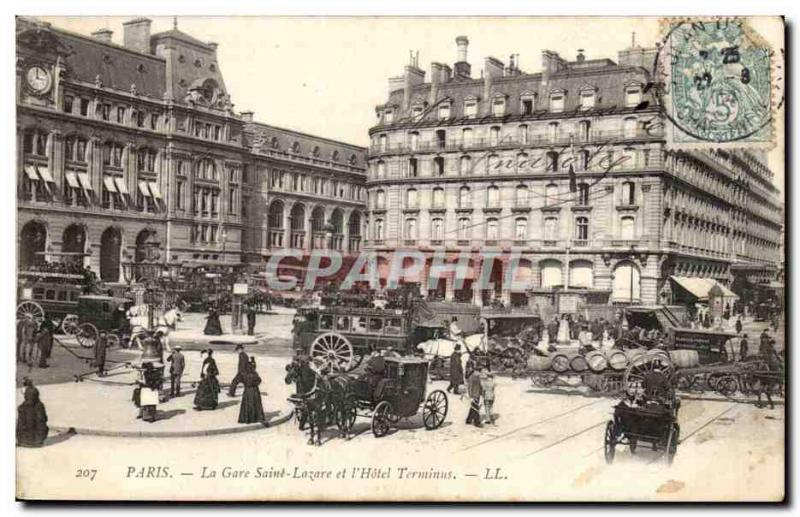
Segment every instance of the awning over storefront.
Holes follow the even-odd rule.
[[[116,193],[118,191],[117,190],[114,183],[114,178],[107,176],[105,177],[104,178],[104,184],[107,191],[112,193]]]
[[[139,189],[142,195],[146,197],[150,197],[152,195],[151,194],[146,181],[139,181],[138,184]]]
[[[92,191],[93,189],[92,188],[90,179],[88,173],[82,172],[78,174],[78,178],[83,189],[87,191]]]
[[[116,186],[119,193],[128,195],[128,191],[124,181],[123,178],[119,177],[115,177],[114,180]]]
[[[68,186],[72,188],[80,188],[80,184],[78,182],[77,176],[75,172],[67,171],[65,174]]]
[[[718,286],[725,298],[738,298],[738,296],[729,289],[715,280],[710,278],[701,278],[689,277],[671,276],[670,278],[679,286],[685,290],[699,301],[707,301],[711,289]]]
[[[34,165],[27,165],[23,168],[28,178],[33,181],[38,181],[39,177],[36,171],[36,169]]]
[[[155,182],[149,182],[149,187],[153,197],[156,199],[161,199],[161,194],[157,183]]]
[[[47,166],[37,165],[36,168],[39,174],[44,181],[48,183],[54,183],[55,181]]]

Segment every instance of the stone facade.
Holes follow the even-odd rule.
[[[481,79],[472,78],[466,58],[468,39],[460,36],[458,60],[454,67],[432,62],[428,83],[415,62],[405,67],[404,76],[389,79],[388,101],[376,107],[378,122],[372,129],[368,168],[369,220],[367,247],[385,254],[404,248],[420,248],[430,257],[435,253],[494,251],[502,254],[493,277],[501,278],[511,251],[522,253],[517,275],[534,291],[563,285],[608,293],[613,302],[651,304],[670,301],[669,276],[712,277],[729,286],[735,267],[755,268],[766,273],[778,263],[781,221],[772,174],[763,163],[764,157],[752,152],[676,152],[667,148],[663,129],[665,121],[648,85],[655,49],[633,48],[620,52],[618,62],[607,59],[588,59],[581,53],[574,62],[544,50],[540,73],[524,73],[514,64],[487,57]],[[481,303],[494,296],[509,300],[513,294],[496,288],[494,292],[458,291],[448,279],[437,294]],[[476,277],[479,263],[472,261]]]
[[[22,269],[38,261],[75,261],[92,267],[105,281],[124,281],[123,262],[142,262],[227,269],[245,262],[260,263],[269,255],[267,216],[272,191],[268,180],[275,170],[312,172],[354,191],[351,197],[337,196],[331,189],[314,197],[326,207],[326,223],[339,206],[348,215],[363,208],[364,148],[255,123],[251,113],[240,114],[235,111],[217,60],[217,44],[202,42],[176,29],[150,35],[150,20],[140,18],[124,23],[125,47],[111,43],[111,31],[103,28],[89,37],[65,31],[33,19],[17,19],[17,74],[18,250],[19,264]],[[268,148],[254,136],[264,131],[268,127],[271,137],[286,142],[286,148]],[[322,146],[328,154],[314,156]],[[292,193],[287,187],[277,197]]]

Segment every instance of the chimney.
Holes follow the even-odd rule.
[[[455,77],[467,79],[471,77],[471,67],[467,60],[467,53],[469,41],[466,36],[459,36],[456,38],[457,50],[457,60],[454,65],[455,73]]]
[[[410,105],[412,90],[414,86],[424,83],[425,72],[414,65],[406,65],[404,71],[404,89],[403,108],[408,109]]]
[[[429,99],[429,103],[432,105],[437,101],[439,85],[442,79],[442,70],[443,66],[441,63],[433,62],[431,64],[431,86]]]
[[[150,31],[152,20],[145,18],[138,18],[123,23],[124,36],[123,39],[124,46],[129,49],[142,53],[150,54]]]
[[[564,61],[559,55],[558,53],[548,50],[542,50],[542,85],[546,86],[552,74],[566,68]]]
[[[450,81],[452,76],[452,68],[446,64],[442,64],[441,75],[441,83],[446,83]]]
[[[491,95],[492,85],[495,78],[503,77],[504,71],[504,64],[499,60],[493,57],[486,57],[484,65],[484,92],[483,97],[486,104],[485,112],[487,115],[491,113],[492,100]]]
[[[578,49],[578,53],[576,59],[577,62],[579,63],[583,63],[585,60],[584,49]]]
[[[113,31],[107,28],[101,28],[91,33],[92,36],[99,41],[109,43],[112,41]]]
[[[241,118],[246,122],[253,122],[254,118],[254,112],[252,111],[245,111],[241,112]]]

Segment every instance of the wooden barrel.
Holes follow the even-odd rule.
[[[594,372],[601,372],[605,370],[608,366],[608,360],[604,353],[599,351],[593,351],[586,354],[585,359],[590,370]]]
[[[669,352],[670,359],[676,368],[689,368],[699,366],[700,361],[699,358],[699,353],[695,350],[674,350]]]
[[[527,361],[527,365],[528,369],[535,371],[543,371],[551,369],[552,359],[548,356],[530,355]]]
[[[587,361],[585,357],[580,355],[576,355],[571,358],[569,363],[572,370],[578,372],[582,372],[588,370],[588,365]]]
[[[558,353],[551,356],[551,366],[552,370],[558,373],[563,373],[570,369],[570,360],[564,353]]]
[[[611,350],[606,353],[607,361],[611,369],[618,370],[623,370],[627,368],[628,362],[628,358],[624,352],[620,350]]]
[[[624,352],[626,356],[629,364],[634,362],[637,358],[645,354],[645,349],[641,348],[635,348],[633,349],[629,349]]]

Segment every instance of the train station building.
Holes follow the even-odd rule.
[[[656,49],[634,46],[623,50],[613,59],[580,51],[573,60],[548,50],[542,51],[540,71],[522,71],[517,54],[506,62],[487,56],[479,72],[469,62],[467,37],[456,38],[457,56],[454,64],[432,62],[428,71],[422,69],[414,56],[400,76],[389,78],[386,101],[376,107],[377,123],[372,129],[368,163],[369,225],[366,246],[386,256],[408,247],[424,251],[431,258],[436,252],[471,256],[469,267],[474,272],[460,289],[448,278],[423,295],[484,304],[496,298],[515,304],[526,304],[524,293],[512,293],[497,281],[494,290],[470,288],[483,265],[478,253],[498,252],[491,267],[493,280],[503,278],[512,251],[522,254],[514,276],[545,299],[567,287],[601,303],[628,304],[674,303],[674,278],[705,278],[735,289],[740,276],[760,284],[774,279],[780,260],[781,214],[777,191],[763,151],[677,151],[669,148],[664,129],[666,121],[649,85]]]
[[[365,221],[365,148],[256,122],[253,113],[236,111],[217,58],[217,43],[201,41],[177,28],[151,34],[151,19],[141,18],[124,22],[122,44],[115,44],[112,29],[99,29],[90,36],[73,33],[34,19],[17,18],[17,233],[18,265],[23,270],[37,263],[69,261],[90,267],[106,282],[126,281],[127,264],[151,266],[168,274],[189,267],[225,271],[248,264],[258,268],[276,250],[290,247],[306,251],[319,247],[353,251],[360,249]]]

